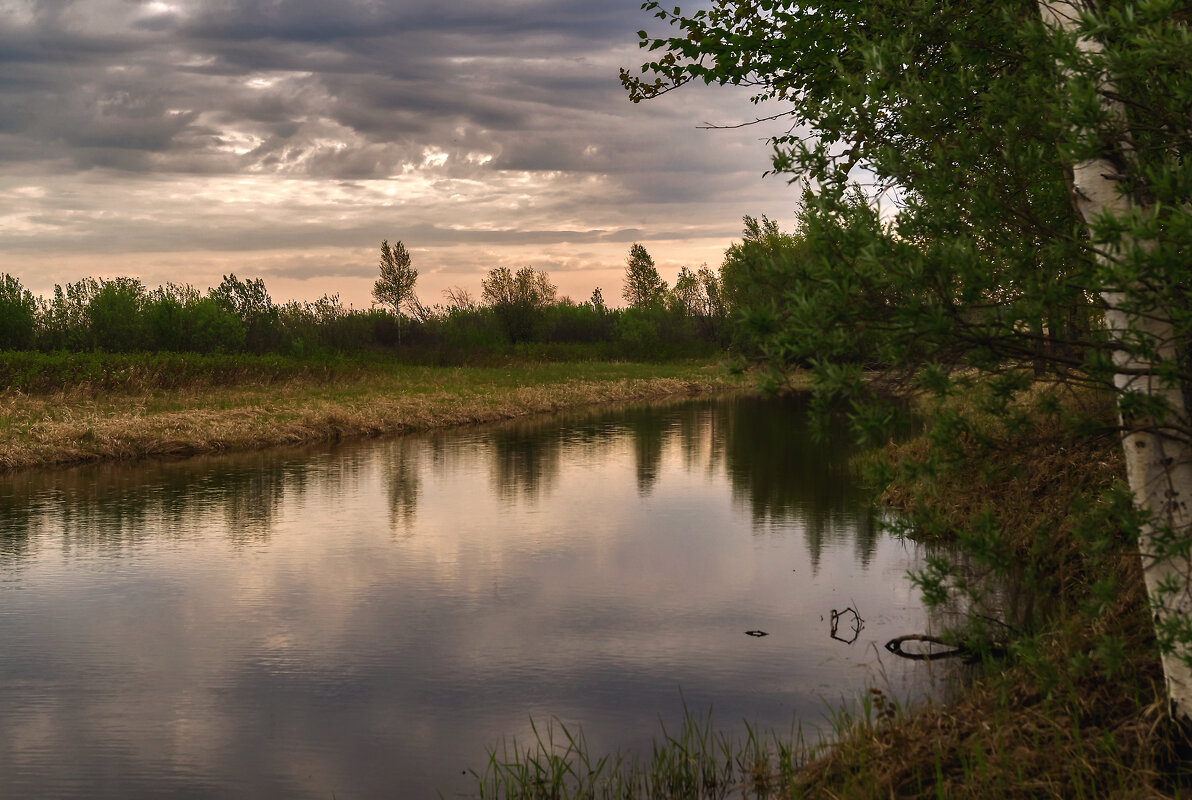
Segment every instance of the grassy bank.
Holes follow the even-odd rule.
[[[1074,392],[1049,415],[1030,410],[1012,423],[987,419],[961,432],[945,424],[915,441],[888,448],[881,475],[887,504],[903,512],[915,537],[956,547],[951,568],[940,563],[920,580],[929,596],[947,586],[950,596],[971,595],[981,614],[958,633],[961,641],[979,652],[995,639],[1008,645],[1006,660],[988,659],[985,672],[950,705],[885,715],[845,730],[839,745],[801,772],[799,781],[807,797],[931,796],[936,797],[1188,797],[1192,789],[1187,733],[1170,724],[1136,542],[1137,520],[1130,503],[1112,398]],[[991,599],[978,588],[993,581],[1004,586]],[[1076,420],[1101,419],[1102,428],[1074,424]]]
[[[994,422],[961,433],[943,424],[914,440],[890,447],[871,466],[889,505],[901,510],[915,538],[938,541],[950,558],[922,580],[927,591],[940,591],[934,577],[949,587],[948,598],[971,594],[977,604],[969,626],[957,631],[957,643],[987,654],[982,673],[950,703],[902,709],[876,686],[855,714],[837,713],[830,744],[753,733],[737,741],[716,735],[706,723],[690,719],[679,733],[658,736],[653,753],[631,758],[593,756],[574,732],[553,733],[521,748],[500,746],[477,778],[478,796],[508,798],[880,798],[899,797],[964,798],[1167,798],[1192,796],[1192,760],[1187,731],[1176,730],[1165,715],[1164,689],[1132,530],[1134,522],[1122,481],[1121,449],[1108,403],[1085,395],[1078,402],[1102,405],[1103,429],[1073,428],[1062,414],[1037,415],[1009,430]],[[996,584],[998,593],[981,606],[979,587]],[[1006,648],[996,658],[992,640]]]
[[[506,419],[585,405],[731,390],[739,384],[717,365],[706,363],[645,364],[593,362],[558,364],[519,363],[495,367],[427,367],[403,365],[379,359],[306,361],[276,357],[164,356],[29,357],[0,354],[8,385],[0,394],[0,470],[241,450],[349,437],[371,436]]]

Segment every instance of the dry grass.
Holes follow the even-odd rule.
[[[334,383],[301,377],[274,385],[205,386],[186,390],[145,390],[98,396],[85,390],[44,395],[28,395],[10,391],[0,394],[0,471],[98,461],[181,456],[394,433],[501,420],[587,405],[726,391],[740,387],[740,382],[713,365],[584,364],[580,365],[528,365],[497,368],[397,368],[364,372],[354,379]]]
[[[1192,777],[1181,732],[1173,730],[1164,713],[1157,659],[1148,654],[1137,654],[1122,665],[1129,673],[1114,681],[1088,671],[1062,686],[1049,686],[1032,664],[1022,663],[972,683],[953,704],[924,707],[904,716],[901,712],[848,722],[836,745],[798,772],[790,796],[817,798],[953,797],[960,798],[1165,798],[1186,796]],[[1071,643],[1057,637],[1045,644],[1045,659],[1061,660]]]

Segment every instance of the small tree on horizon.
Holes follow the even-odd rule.
[[[447,302],[448,308],[460,311],[473,311],[478,307],[478,303],[472,295],[470,291],[461,286],[453,286],[441,291]]]
[[[400,345],[401,329],[400,323],[403,305],[408,306],[413,298],[413,288],[418,275],[417,269],[412,266],[410,256],[400,239],[391,247],[387,240],[383,240],[381,247],[380,276],[374,284],[372,294],[376,302],[391,307],[398,320],[398,341]]]
[[[623,297],[630,307],[641,308],[659,305],[665,300],[668,285],[661,278],[652,258],[641,244],[633,242],[627,262]]]

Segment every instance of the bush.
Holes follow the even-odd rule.
[[[574,304],[563,302],[552,306],[549,310],[548,326],[550,331],[549,340],[556,342],[607,342],[613,340],[615,319],[613,313],[602,307],[597,307],[590,303]]]
[[[244,350],[246,339],[246,330],[244,324],[238,317],[224,309],[213,298],[200,298],[184,308],[183,325],[183,350],[202,353],[233,353]]]
[[[235,314],[243,324],[245,333],[244,345],[252,353],[283,352],[288,344],[288,339],[281,324],[279,309],[274,305],[262,279],[239,280],[234,274],[226,275],[220,285],[209,292],[210,297],[225,311]]]
[[[32,294],[22,286],[18,279],[8,274],[0,274],[0,349],[26,349],[32,346],[35,332],[37,304]]]
[[[86,314],[92,342],[96,348],[109,352],[128,352],[144,348],[147,344],[145,322],[142,312],[145,299],[145,290],[140,281],[132,278],[118,277],[110,281],[100,281],[98,291],[92,295],[87,305]]]
[[[659,314],[651,313],[650,309],[629,308],[621,311],[615,323],[615,336],[625,355],[636,358],[650,358],[659,352],[661,344],[660,326],[658,320]]]

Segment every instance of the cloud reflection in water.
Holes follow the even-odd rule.
[[[674,721],[683,695],[694,710],[714,704],[718,721],[731,728],[743,718],[786,731],[797,713],[806,725],[820,721],[826,700],[851,695],[875,677],[877,644],[897,634],[927,629],[928,619],[903,574],[918,556],[910,546],[876,532],[868,496],[848,478],[846,446],[813,444],[795,402],[744,398],[596,411],[543,420],[320,448],[11,476],[0,488],[0,795],[80,797],[217,796],[428,796],[460,790],[460,770],[479,766],[501,735],[527,735],[530,716],[581,725],[595,748],[645,746],[662,716]],[[852,647],[828,639],[827,611],[851,604],[862,610],[867,627]],[[885,664],[886,674],[898,693],[922,691],[922,665]],[[771,635],[753,640],[742,632],[760,628]]]

